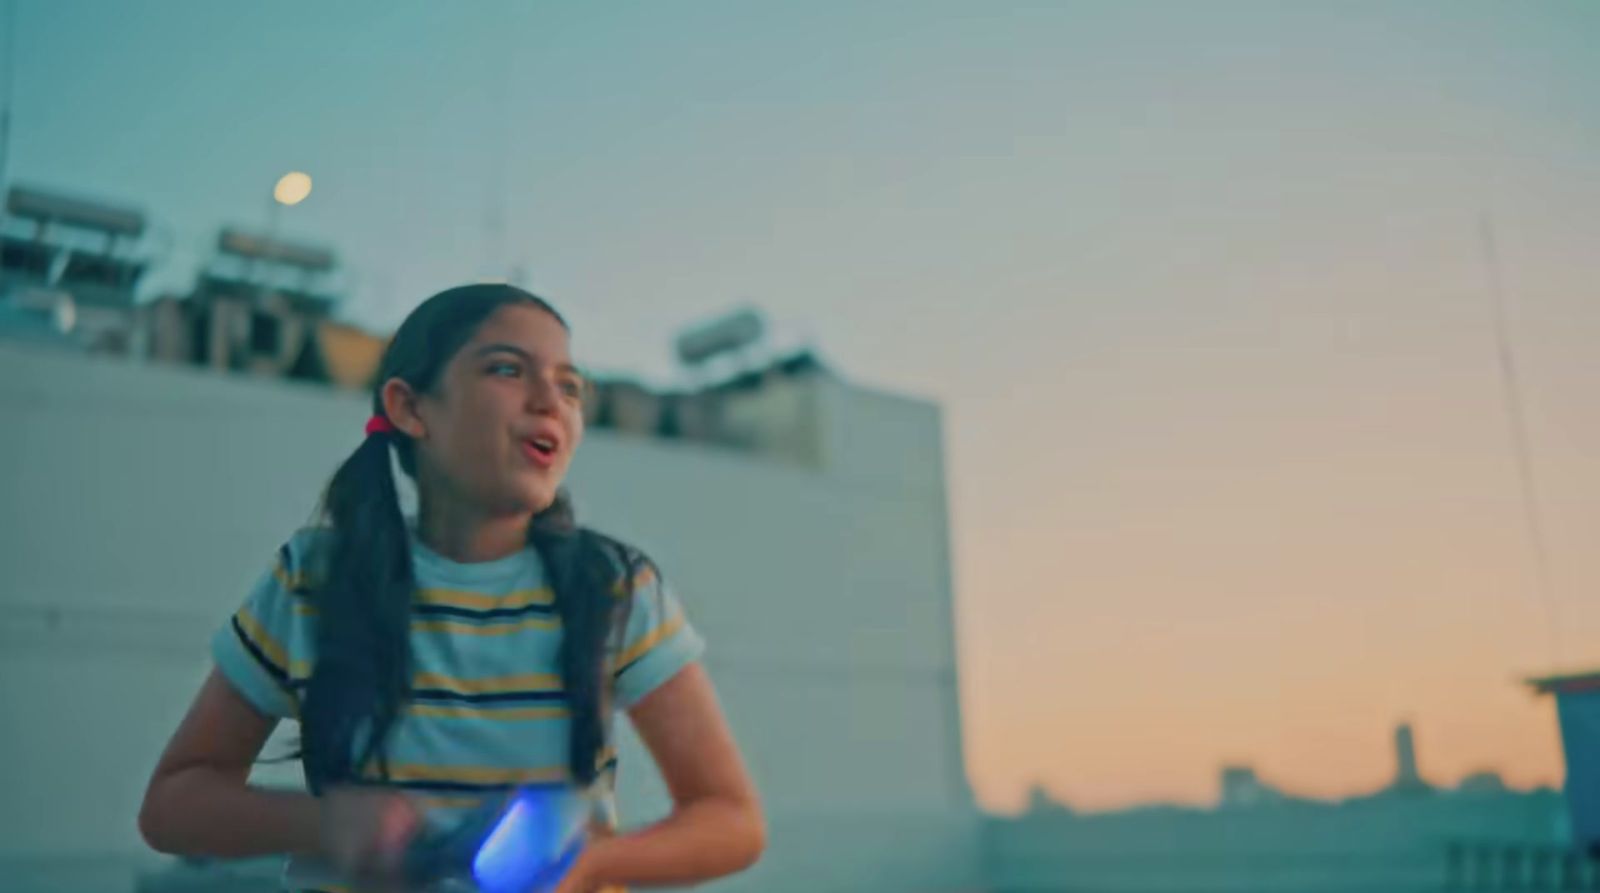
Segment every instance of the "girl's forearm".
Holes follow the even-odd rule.
[[[211,767],[199,765],[178,770],[152,786],[139,818],[141,833],[154,849],[172,855],[235,858],[291,853],[314,853],[318,850],[320,815],[319,801],[304,792],[268,790],[247,785]]]
[[[579,863],[590,887],[680,885],[697,883],[737,872],[755,863],[765,846],[766,830],[758,805],[715,798],[708,798],[683,805],[662,822],[620,836],[596,840]]]

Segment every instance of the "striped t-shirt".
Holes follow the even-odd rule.
[[[540,558],[532,547],[496,561],[462,564],[431,551],[412,534],[410,543],[416,588],[411,615],[412,691],[386,742],[390,783],[417,798],[430,825],[444,826],[487,798],[524,784],[569,781],[569,727],[558,662],[561,624]],[[266,715],[296,719],[314,660],[316,607],[306,575],[329,540],[326,530],[306,529],[292,537],[229,622],[215,635],[212,651],[219,669],[241,694]],[[613,707],[624,711],[700,657],[704,647],[672,591],[648,569],[635,579],[625,627],[609,647]],[[284,879],[289,889],[341,890],[338,879],[311,860],[293,858]],[[595,799],[599,820],[615,826],[615,755],[607,750],[604,771],[588,794]]]

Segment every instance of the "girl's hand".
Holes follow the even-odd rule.
[[[605,848],[610,845],[607,839],[615,837],[615,830],[598,822],[590,822],[586,843],[571,867],[550,893],[598,893],[607,887],[600,866]]]
[[[347,878],[375,881],[384,886],[398,886],[405,850],[422,825],[421,814],[408,798],[394,791],[371,788],[344,787],[332,790],[321,799],[320,828],[321,849],[336,870]]]
[[[593,843],[586,845],[567,872],[549,893],[597,893],[603,888],[595,870]]]

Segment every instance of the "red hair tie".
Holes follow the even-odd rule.
[[[370,436],[376,434],[390,434],[395,433],[396,429],[388,419],[381,415],[373,415],[367,422],[365,428],[366,435]]]

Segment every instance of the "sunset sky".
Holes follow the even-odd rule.
[[[1269,781],[1301,793],[1333,797],[1377,788],[1392,771],[1392,725],[1413,720],[1424,774],[1440,784],[1492,767],[1520,786],[1561,779],[1553,710],[1518,684],[1529,673],[1600,666],[1600,349],[1600,5],[1589,3],[631,3],[108,3],[17,0],[10,177],[147,207],[165,260],[152,286],[183,286],[221,222],[261,225],[273,180],[292,168],[312,173],[313,197],[282,217],[284,233],[334,243],[349,266],[350,319],[383,329],[436,289],[517,268],[574,321],[578,349],[596,366],[671,380],[670,338],[684,324],[747,302],[767,311],[781,346],[812,342],[847,379],[938,400],[946,414],[967,765],[983,805],[1012,810],[1035,782],[1081,809],[1214,798],[1219,764],[1249,762]],[[1481,226],[1495,232],[1551,564],[1548,607],[1537,581],[1497,358]]]

